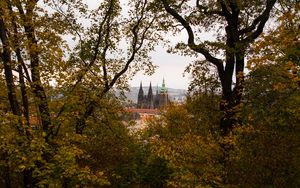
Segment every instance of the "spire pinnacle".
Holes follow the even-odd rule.
[[[151,96],[153,95],[152,90],[152,88],[151,81],[149,87],[148,95],[152,95]]]
[[[142,80],[140,83],[139,93],[138,94],[139,96],[143,96],[143,91],[142,84]]]
[[[163,81],[162,86],[160,90],[160,93],[167,93],[167,89],[165,85],[165,80],[163,76]]]

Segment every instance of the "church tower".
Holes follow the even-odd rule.
[[[138,97],[137,108],[142,108],[144,100],[144,94],[142,86],[142,82],[140,82],[140,86],[138,94]]]
[[[150,86],[149,87],[147,99],[148,105],[147,107],[150,109],[153,109],[154,108],[154,104],[152,103],[154,103],[153,98],[153,94],[151,82],[150,81]]]
[[[156,94],[154,98],[154,108],[158,108],[159,106],[159,88],[157,84],[156,93]]]
[[[162,86],[159,93],[159,108],[160,108],[166,105],[166,103],[167,105],[169,101],[168,100],[168,91],[165,85],[165,80],[163,77],[163,81]]]

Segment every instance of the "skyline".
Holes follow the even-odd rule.
[[[138,72],[129,82],[130,87],[139,87],[141,80],[144,86],[147,86],[151,82],[153,86],[161,86],[164,77],[167,87],[177,89],[187,89],[191,79],[189,74],[185,73],[185,75],[183,78],[184,71],[187,66],[195,60],[195,58],[188,57],[175,54],[171,54],[166,52],[167,49],[161,46],[157,46],[153,52],[152,51],[150,55],[154,65],[159,66],[155,70],[154,74],[149,76],[150,75],[144,75],[143,72]],[[182,36],[175,38],[178,40],[182,39]]]

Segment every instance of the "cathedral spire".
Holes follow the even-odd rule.
[[[153,107],[153,94],[151,82],[150,83],[148,92],[148,96],[147,99],[148,97],[147,103],[148,101],[148,108],[152,109]]]
[[[143,96],[143,93],[142,82],[140,82],[139,95],[142,94]]]
[[[167,89],[165,85],[165,80],[163,76],[163,81],[162,86],[160,90],[160,93],[167,93]]]
[[[150,83],[148,92],[148,96],[151,95],[153,95],[151,81]]]
[[[140,82],[140,86],[138,94],[138,106],[136,107],[141,108],[142,108],[143,101],[144,95],[144,94],[142,86],[142,82]]]

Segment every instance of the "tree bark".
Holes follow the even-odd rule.
[[[5,26],[3,19],[0,19],[0,38],[2,42],[3,46],[3,51],[1,55],[2,60],[4,65],[4,71],[6,83],[8,91],[8,97],[11,109],[14,115],[20,116],[21,115],[19,106],[17,98],[16,93],[13,75],[12,70],[11,52],[8,39],[7,36],[7,34]]]
[[[23,116],[25,117],[27,126],[30,126],[29,111],[29,105],[27,93],[26,88],[25,82],[24,80],[23,69],[21,64],[19,64],[18,67],[19,75],[19,79],[21,94],[22,98],[23,110]],[[29,131],[26,131],[27,137],[28,135],[29,137],[28,132]],[[24,129],[26,130],[26,128]]]
[[[27,39],[28,39],[28,46],[30,58],[31,78],[31,86],[36,97],[42,125],[42,129],[45,134],[45,137],[47,143],[49,138],[52,134],[51,120],[50,113],[46,93],[42,85],[40,74],[40,63],[38,47],[38,43],[35,36],[35,33],[33,17],[33,11],[36,5],[37,1],[31,0],[33,1],[29,1],[26,7],[26,15],[23,9],[22,5],[20,1],[17,2],[17,7],[22,18],[24,22],[24,27]]]
[[[12,185],[10,173],[10,169],[7,165],[5,168],[4,166],[4,172],[5,170],[4,175],[4,180],[5,182],[4,183],[6,188],[12,188]]]

